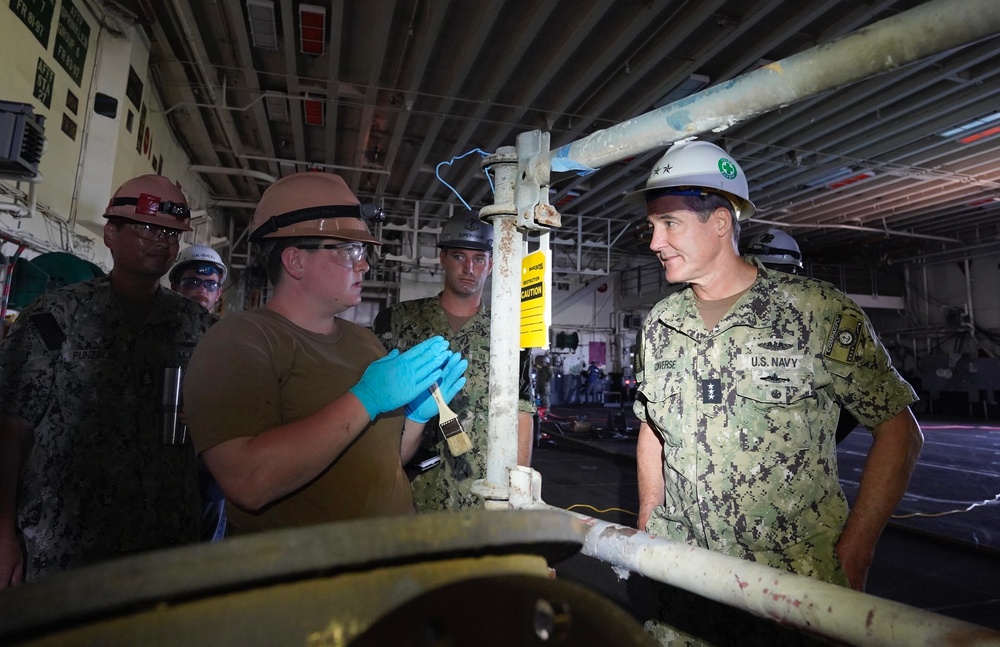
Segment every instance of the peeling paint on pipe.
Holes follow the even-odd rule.
[[[597,168],[719,127],[732,125],[758,115],[962,45],[966,45],[1000,32],[1000,3],[995,0],[934,0],[879,22],[832,42],[809,49],[620,124],[600,131],[538,157],[533,164],[551,167],[553,159],[583,167]]]
[[[852,645],[869,646],[1000,646],[1000,632],[828,583],[683,543],[660,538],[633,528],[610,523],[568,511],[589,526],[582,553],[616,567],[619,576],[627,569],[767,619]],[[526,507],[541,509],[558,509],[540,502]]]

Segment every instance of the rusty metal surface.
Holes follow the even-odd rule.
[[[469,512],[354,521],[233,538],[214,544],[203,544],[142,554],[55,575],[16,588],[0,591],[0,645],[14,637],[59,623],[69,623],[110,616],[137,607],[188,600],[249,588],[335,574],[368,570],[390,564],[451,559],[473,555],[532,554],[556,561],[580,550],[585,532],[583,524],[560,511],[474,511]]]

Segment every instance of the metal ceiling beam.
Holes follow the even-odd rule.
[[[577,50],[598,25],[611,6],[589,5],[586,11],[578,11],[566,16],[566,20],[574,22],[566,26],[555,50],[556,56],[546,61],[544,66],[530,79],[523,79],[527,87],[516,97],[510,96],[505,102],[514,101],[520,108],[515,109],[506,121],[510,123],[517,123],[534,104],[538,97],[564,69]],[[515,132],[513,127],[500,128],[486,146],[487,152],[493,152],[503,145],[510,144]],[[469,193],[469,186],[479,178],[479,170],[470,169],[461,180],[453,184],[458,192],[464,195]],[[614,43],[613,39],[607,39],[604,43],[605,47],[625,47],[629,42]],[[519,88],[522,84],[512,78],[507,88]],[[477,202],[481,192],[472,197],[472,202]]]
[[[510,48],[511,55],[502,57],[503,64],[500,69],[490,75],[492,81],[482,94],[487,100],[479,103],[474,112],[466,121],[465,127],[457,138],[452,150],[456,155],[466,151],[472,138],[482,127],[481,122],[485,117],[491,106],[492,102],[511,81],[510,77],[519,62],[531,53],[529,47],[557,6],[557,0],[542,0],[533,4],[527,11],[533,12],[525,28],[517,33],[517,40],[512,42]],[[441,190],[433,181],[423,195],[423,200],[429,201]],[[450,194],[445,197],[446,201],[454,201]],[[418,163],[413,166],[419,168],[423,165]]]
[[[1000,31],[1000,4],[990,0],[933,0],[923,5],[882,21],[839,40],[792,56],[749,73],[731,82],[702,91],[688,98],[556,149],[536,160],[536,164],[551,166],[553,160],[567,160],[575,164],[596,168],[687,136],[740,122],[753,116],[828,90],[890,70],[941,51],[971,43]],[[544,173],[532,173],[540,178]]]
[[[464,37],[461,52],[453,58],[456,67],[447,73],[448,85],[434,110],[437,115],[431,121],[424,135],[420,148],[416,154],[416,163],[411,166],[399,192],[402,196],[409,193],[429,153],[437,140],[443,126],[453,111],[456,97],[467,80],[484,46],[492,49],[493,45],[488,38],[501,12],[511,10],[502,2],[487,2],[477,14],[478,25],[468,25],[468,30]]]
[[[168,123],[172,124],[175,131],[187,136],[179,137],[183,146],[189,150],[192,158],[204,161],[219,166],[224,164],[211,144],[213,140],[200,110],[192,109],[184,111],[186,118],[186,128],[181,128],[179,124],[183,119],[179,116],[166,115]],[[151,66],[152,77],[162,84],[158,91],[163,92],[164,76],[169,73],[172,77],[170,81],[178,93],[193,103],[195,98],[184,67],[180,61],[186,59],[169,49],[170,40],[165,31],[161,19],[149,26],[155,46],[162,49],[165,61],[160,68]],[[224,178],[214,188],[225,188],[235,193],[235,187],[229,178]]]
[[[366,49],[366,54],[372,58],[367,62],[368,70],[368,80],[366,93],[358,122],[358,132],[353,158],[355,167],[362,168],[368,163],[366,159],[378,96],[381,86],[381,76],[393,22],[393,9],[395,2],[376,2],[371,4],[377,13],[375,23],[378,27],[371,47]],[[402,54],[406,56],[414,19],[411,15]],[[353,172],[348,179],[348,185],[360,188],[360,172]],[[419,5],[419,0],[414,7],[414,15]]]
[[[450,2],[446,0],[439,0],[430,4],[428,10],[429,14],[418,30],[414,41],[416,45],[414,54],[408,64],[411,68],[409,81],[401,84],[404,94],[404,105],[408,106],[416,100],[418,91],[434,51],[434,47],[443,25]],[[385,167],[391,169],[396,158],[411,115],[408,109],[397,114],[385,160]],[[388,181],[388,176],[381,176],[375,194],[380,197],[384,195]]]
[[[292,2],[278,2],[281,12],[283,51],[284,55],[285,79],[288,94],[299,99],[299,102],[292,102],[289,107],[289,114],[292,130],[293,145],[296,159],[307,160],[304,137],[303,112],[303,105],[301,101],[301,94],[302,90],[299,80],[299,75],[297,59],[298,55],[296,45],[295,23]]]
[[[238,63],[242,70],[247,93],[251,96],[263,96],[256,71],[253,65],[253,58],[250,44],[245,26],[241,0],[224,0],[221,6],[230,27],[229,32],[233,41],[234,53],[238,59]],[[263,155],[270,157],[275,157],[275,150],[267,114],[262,102],[258,100],[253,100],[252,114]],[[280,175],[277,165],[271,162],[268,166],[271,175],[276,176]]]

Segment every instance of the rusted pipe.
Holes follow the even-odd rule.
[[[862,646],[995,646],[1000,645],[1000,632],[938,614],[785,571],[683,543],[657,537],[633,528],[610,523],[573,512],[566,512],[579,518],[589,527],[582,553],[618,568],[638,573],[761,617],[848,644]],[[526,505],[527,498],[511,502],[532,509],[558,509],[541,502]],[[523,476],[511,474],[522,483],[514,490],[523,493],[533,487]]]

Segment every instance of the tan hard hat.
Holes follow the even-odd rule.
[[[304,172],[283,177],[266,189],[255,211],[251,225],[250,241],[258,242],[270,238],[305,237],[327,237],[381,245],[382,241],[370,234],[366,221],[380,222],[384,215],[379,206],[368,204],[362,205],[340,175],[320,172]]]
[[[110,200],[104,214],[104,218],[119,217],[135,221],[183,231],[190,231],[190,212],[187,201],[180,189],[163,175],[147,174],[129,180],[120,186]]]

